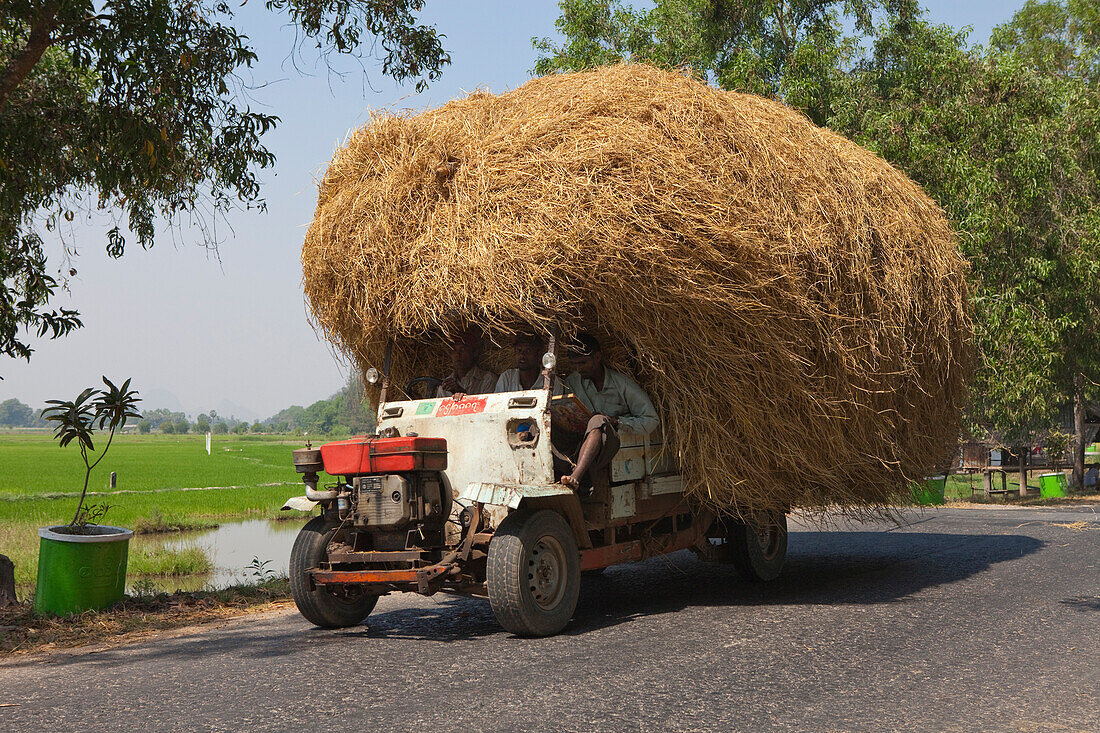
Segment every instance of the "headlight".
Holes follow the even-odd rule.
[[[556,367],[557,361],[556,357],[552,352],[548,352],[543,355],[542,360],[542,365],[545,369],[552,370]]]
[[[379,381],[380,377],[380,372],[376,368],[372,367],[365,372],[365,378],[367,382],[371,384],[375,384]]]

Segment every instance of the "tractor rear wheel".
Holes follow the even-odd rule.
[[[487,588],[491,607],[500,624],[507,630],[521,636],[550,636],[562,630],[572,617],[578,601],[580,584],[580,557],[573,531],[560,514],[551,510],[529,511],[522,510],[511,514],[502,521],[490,542],[486,572]]]
[[[312,519],[300,531],[291,550],[289,569],[290,588],[298,610],[308,620],[321,628],[342,628],[358,625],[372,612],[379,596],[365,593],[353,587],[329,586],[317,586],[312,581],[309,571],[319,567],[321,562],[325,561],[327,547],[340,526],[320,516]]]
[[[733,523],[729,528],[727,538],[727,552],[730,560],[744,579],[754,582],[765,582],[773,580],[781,573],[785,561],[788,534],[787,529],[786,514],[780,511],[759,512],[746,521]]]

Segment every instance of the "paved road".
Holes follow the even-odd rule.
[[[279,730],[661,730],[1100,730],[1100,516],[1092,510],[940,510],[910,515],[910,526],[854,525],[821,532],[802,526],[791,533],[788,569],[780,580],[764,588],[741,585],[730,568],[699,563],[688,552],[612,570],[586,582],[575,619],[562,636],[540,640],[519,639],[499,630],[486,602],[449,597],[385,597],[364,627],[336,632],[317,630],[292,612],[241,620],[216,629],[94,653],[58,654],[0,664],[0,705],[0,730],[238,730],[245,727]],[[1089,520],[1088,531],[1056,526]]]

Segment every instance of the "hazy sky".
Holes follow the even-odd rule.
[[[97,384],[102,373],[114,379],[133,378],[133,386],[149,396],[151,407],[170,406],[159,394],[172,393],[190,413],[236,404],[238,417],[265,417],[290,404],[308,405],[339,390],[349,370],[309,325],[301,290],[300,247],[316,201],[316,183],[335,149],[349,131],[365,123],[370,109],[424,109],[484,86],[497,93],[526,82],[536,57],[529,39],[554,35],[553,23],[559,14],[556,2],[485,0],[474,2],[428,0],[424,19],[440,28],[453,63],[425,94],[415,95],[381,76],[376,65],[340,67],[348,72],[342,80],[308,62],[310,76],[302,76],[288,61],[294,34],[256,1],[239,10],[237,26],[252,39],[261,60],[252,73],[260,88],[253,92],[254,105],[282,118],[279,127],[264,140],[278,160],[275,169],[263,172],[267,213],[241,212],[231,216],[231,231],[223,230],[219,261],[195,243],[192,235],[162,236],[150,251],[131,246],[122,260],[111,261],[104,252],[103,224],[76,226],[70,236],[80,252],[73,265],[79,272],[53,306],[71,305],[80,310],[86,327],[59,341],[31,340],[36,350],[29,363],[0,358],[0,401],[15,396],[36,408],[51,398],[71,399],[82,387]],[[974,27],[971,42],[985,43],[993,26],[1008,19],[1023,2],[925,0],[931,21]]]

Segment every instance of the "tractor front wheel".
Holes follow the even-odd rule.
[[[309,571],[319,567],[321,562],[326,561],[327,547],[340,526],[320,516],[309,521],[300,531],[291,550],[289,569],[290,588],[298,610],[309,621],[322,628],[342,628],[358,625],[372,612],[379,596],[365,593],[355,587],[341,586],[317,586],[312,581]]]

